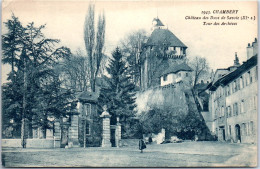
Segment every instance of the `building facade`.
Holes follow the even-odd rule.
[[[163,86],[180,82],[181,81],[189,81],[191,74],[192,70],[185,62],[174,67],[170,67],[163,72],[160,76],[160,86]]]
[[[234,62],[234,66],[230,67],[228,73],[222,75],[217,79],[210,83],[209,88],[210,93],[209,106],[210,113],[212,116],[213,123],[212,124],[212,133],[216,135],[219,141],[228,141],[240,143],[256,143],[257,136],[257,91],[258,78],[257,71],[257,48],[251,47],[246,49],[248,50],[255,49],[252,51],[247,51],[247,58],[248,60],[241,65],[237,64],[237,55]],[[257,39],[252,43],[252,46],[257,46]]]

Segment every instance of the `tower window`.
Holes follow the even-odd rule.
[[[166,81],[167,81],[167,74],[163,75],[163,80]]]

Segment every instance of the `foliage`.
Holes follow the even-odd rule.
[[[20,121],[21,123],[22,113],[22,105],[23,95],[21,91],[23,90],[23,86],[18,83],[21,80],[19,75],[10,76],[10,73],[8,77],[12,77],[11,82],[8,82],[2,85],[2,128],[3,134],[9,126],[12,126],[14,131],[17,131],[13,133],[19,133],[20,133],[21,126]],[[15,134],[11,136],[17,136],[16,134]],[[19,138],[20,134],[18,136]],[[2,136],[5,137],[4,135]]]
[[[135,88],[134,84],[130,82],[130,78],[126,73],[126,69],[127,71],[126,63],[122,60],[122,56],[123,57],[119,48],[116,48],[112,55],[112,59],[110,59],[109,66],[108,64],[107,71],[110,77],[106,76],[104,77],[107,83],[107,87],[105,87],[101,88],[99,100],[99,104],[101,107],[105,105],[107,105],[109,112],[112,116],[111,119],[111,123],[114,124],[116,123],[116,117],[119,117],[121,122],[123,126],[122,127],[124,130],[124,125],[128,120],[128,119],[134,115],[133,110],[135,106],[134,90]]]
[[[60,40],[54,39],[46,38],[42,32],[46,25],[43,25],[36,27],[33,22],[28,24],[24,28],[18,18],[13,15],[13,17],[3,24],[7,27],[8,32],[2,36],[3,59],[2,59],[3,63],[12,65],[12,69],[8,76],[9,82],[3,85],[3,108],[2,106],[3,116],[8,121],[13,118],[15,124],[20,124],[22,119],[34,120],[39,127],[47,128],[48,116],[54,116],[57,118],[64,116],[72,111],[73,107],[75,107],[71,91],[62,89],[58,73],[54,69],[60,59],[70,57],[71,53],[69,48],[63,47],[55,48],[56,44],[58,44]],[[22,130],[22,135],[26,132]]]
[[[22,46],[22,41],[20,36],[24,33],[24,30],[18,18],[13,15],[12,16],[12,20],[9,20],[3,24],[7,27],[8,31],[6,34],[2,35],[2,51],[3,49],[2,61],[4,64],[9,63],[11,66],[13,71],[15,66],[19,66],[17,65],[19,62],[19,55],[21,54]]]
[[[179,125],[179,120],[181,119],[180,112],[177,108],[173,109],[169,107],[160,108],[156,108],[156,107],[147,112],[142,114],[140,118],[142,124],[143,132],[144,133],[159,133],[163,127],[165,129],[167,134],[171,133],[172,134],[177,132]],[[178,112],[180,113],[175,113]]]

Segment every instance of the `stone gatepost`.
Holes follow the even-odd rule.
[[[78,127],[79,123],[78,122],[79,120],[78,115],[74,114],[72,115],[71,116],[71,124],[69,128],[69,148],[70,146],[70,145],[74,147],[79,147],[79,143],[78,134],[79,130],[78,132]]]
[[[120,147],[121,145],[121,124],[119,122],[119,117],[117,117],[117,121],[115,135],[116,133],[115,138],[116,147]]]
[[[60,123],[57,119],[54,123],[54,132],[55,130],[54,135],[54,148],[60,148],[60,147],[61,143],[60,145],[61,137],[61,128]]]
[[[111,144],[110,137],[111,139],[110,126],[110,120],[111,116],[107,111],[106,107],[104,107],[104,111],[100,116],[103,120],[103,125],[102,140],[102,147],[109,147],[113,146]]]

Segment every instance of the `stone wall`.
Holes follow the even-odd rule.
[[[52,139],[26,139],[26,147],[29,148],[53,148],[54,146],[54,140]],[[2,139],[2,147],[7,147],[18,148],[22,148],[21,143],[21,139]]]
[[[142,113],[147,112],[154,109],[159,109],[166,112],[169,111],[171,117],[174,117],[171,127],[165,127],[166,131],[166,138],[170,138],[170,136],[175,134],[181,132],[179,127],[181,122],[187,121],[187,126],[189,121],[193,123],[191,128],[196,128],[197,131],[202,131],[199,136],[199,140],[208,140],[212,139],[211,134],[205,122],[201,113],[199,112],[193,96],[189,84],[180,82],[175,84],[168,85],[161,87],[155,87],[150,89],[143,92],[138,92],[136,102],[138,113]],[[190,116],[192,118],[197,118],[194,120],[189,120]]]

